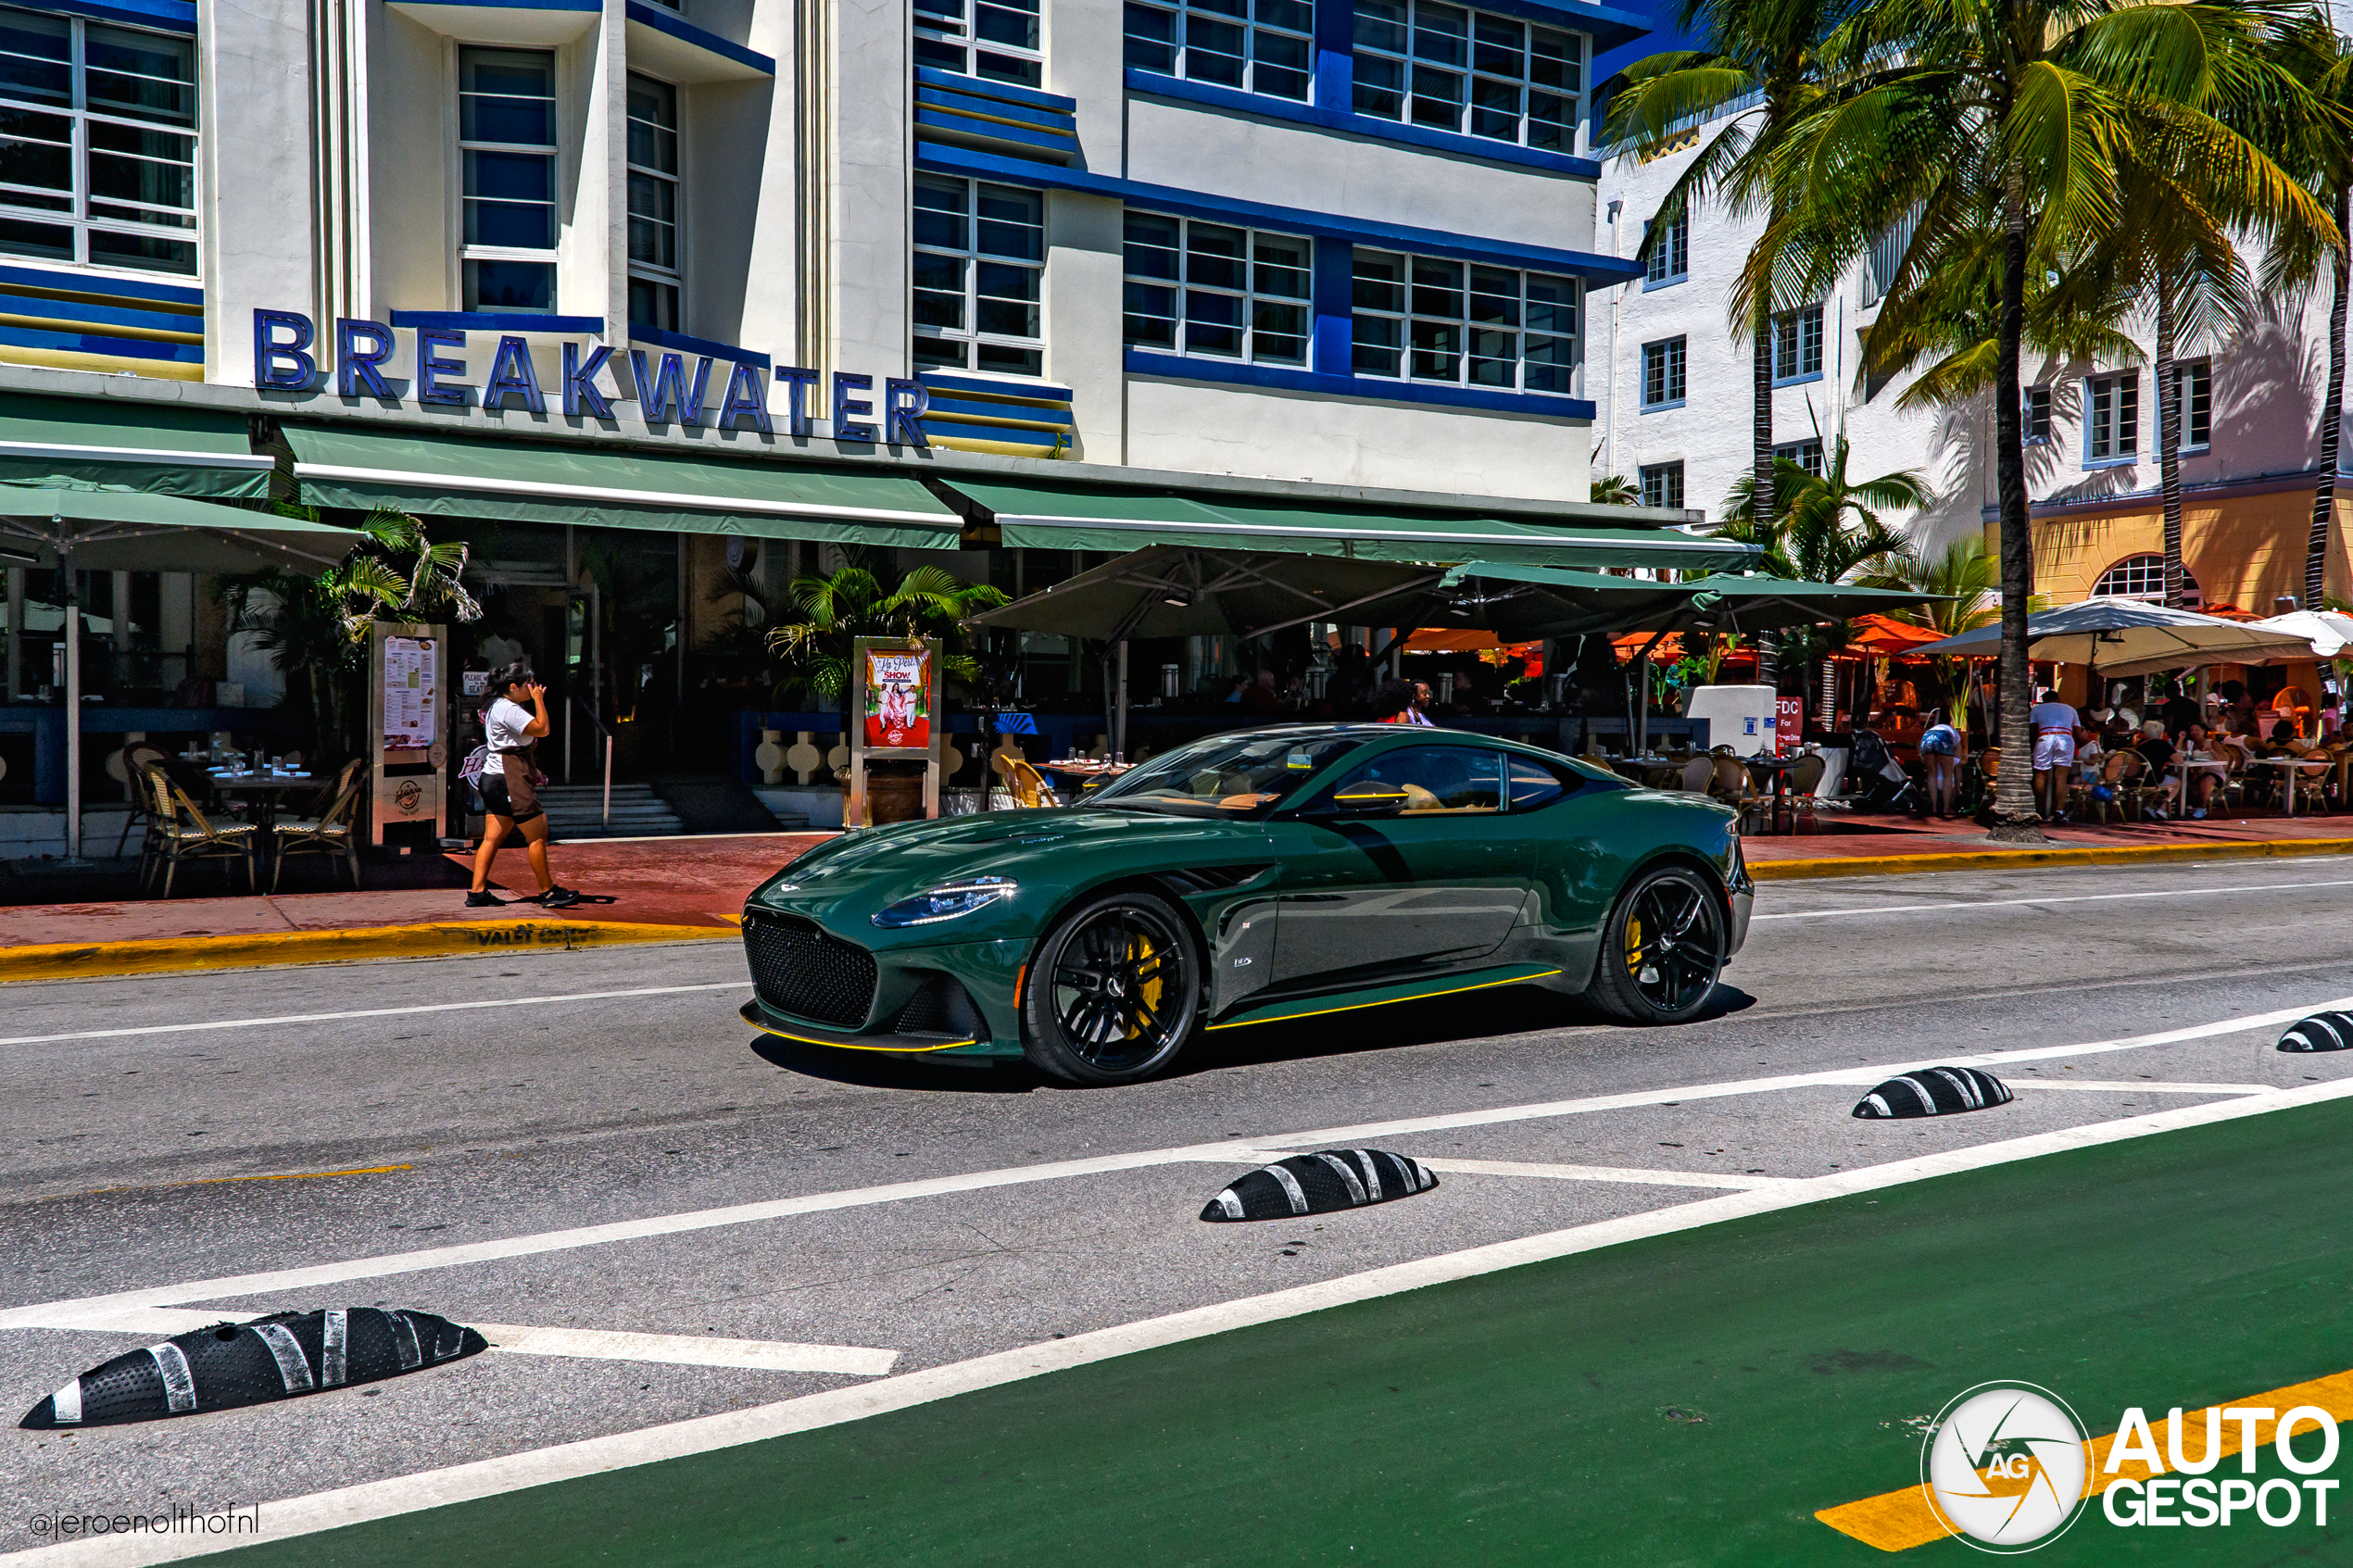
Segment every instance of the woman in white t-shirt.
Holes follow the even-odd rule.
[[[533,753],[536,739],[548,734],[551,726],[543,685],[532,681],[529,666],[516,661],[493,673],[490,684],[494,697],[484,716],[488,757],[479,783],[489,822],[476,855],[467,906],[488,907],[504,902],[487,890],[488,876],[502,841],[510,833],[521,832],[540,890],[534,900],[552,909],[580,903],[578,893],[554,884],[547,862],[547,821],[535,795],[538,776]]]

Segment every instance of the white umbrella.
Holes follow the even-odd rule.
[[[2353,645],[2353,617],[2337,611],[2298,609],[2254,622],[2257,626],[2306,639],[2310,646],[2310,656],[2322,659],[2334,659],[2348,645]]]
[[[2094,665],[2102,676],[2121,676],[2220,663],[2256,663],[2313,657],[2309,640],[2263,626],[2131,599],[2101,597],[2035,613],[2029,617],[2029,657],[2034,659]],[[1994,624],[1909,650],[1913,656],[1943,655],[1993,657],[2000,647],[2000,626]]]

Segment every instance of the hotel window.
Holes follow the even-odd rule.
[[[1173,4],[1129,0],[1125,8],[1125,63],[1132,68],[1302,102],[1310,99],[1314,52],[1314,7],[1311,0],[1179,0]]]
[[[1773,455],[1776,459],[1791,462],[1803,469],[1812,477],[1820,478],[1824,470],[1824,449],[1822,442],[1817,438],[1774,445]]]
[[[2087,463],[2120,463],[2133,461],[2137,456],[2137,373],[2128,373],[2091,378],[2086,384],[2085,411],[2085,459]]]
[[[2090,591],[2090,596],[2120,598],[2162,603],[2165,597],[2164,563],[2161,555],[2149,554],[2128,558],[2107,570]]]
[[[680,332],[679,177],[677,91],[673,85],[631,72],[627,91],[627,188],[630,272],[628,289],[630,322],[669,332]]]
[[[2022,393],[2021,423],[2023,443],[2047,443],[2051,434],[2051,389],[2047,384],[2026,387]]]
[[[1645,287],[1662,285],[1685,280],[1688,275],[1689,228],[1687,217],[1660,225],[1655,225],[1649,235],[1645,258]]]
[[[913,62],[948,72],[1037,89],[1043,82],[1038,0],[913,0]]]
[[[1681,508],[1684,504],[1684,464],[1678,462],[1642,466],[1639,470],[1642,506],[1654,508]]]
[[[2209,445],[2211,430],[2211,373],[2208,360],[2177,362],[2174,368],[2178,404],[2177,441],[2180,450],[2204,449]]]
[[[1686,339],[1680,336],[1642,345],[1642,406],[1645,410],[1681,407],[1685,399]]]
[[[197,135],[195,39],[116,27],[60,15],[0,6],[0,254],[83,264],[194,275],[197,269],[195,178]]]
[[[1570,394],[1579,355],[1579,284],[1572,278],[1358,248],[1353,254],[1353,370],[1363,375],[1554,394]]]
[[[468,47],[459,51],[459,144],[463,179],[462,272],[463,308],[469,311],[547,313],[555,308],[558,231],[556,191],[557,149],[552,53]]]
[[[1583,36],[1433,0],[1356,0],[1353,35],[1353,107],[1359,114],[1564,153],[1574,151],[1583,73]]]
[[[1130,211],[1125,220],[1124,341],[1128,346],[1293,366],[1305,364],[1311,326],[1312,248],[1306,238]]]
[[[919,175],[915,182],[913,221],[913,356],[918,368],[955,368],[1033,377],[1042,374],[1041,285],[1044,257],[1044,196],[1033,189]]]
[[[1772,376],[1777,383],[1819,377],[1822,368],[1823,336],[1823,306],[1817,304],[1776,315],[1773,319]]]

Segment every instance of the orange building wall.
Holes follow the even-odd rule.
[[[2259,616],[2271,614],[2276,596],[2301,597],[2312,492],[2300,488],[2207,501],[2184,500],[2183,558],[2207,603],[2228,603]],[[2138,498],[2114,511],[2038,520],[2034,523],[2034,590],[2054,606],[2082,600],[2108,569],[2133,556],[2162,553],[2162,514],[2153,499]],[[2340,487],[2323,580],[2324,594],[2341,599],[2353,598],[2353,563],[2346,543],[2353,527],[2353,499]],[[1987,549],[1998,553],[1998,524],[1987,524]]]

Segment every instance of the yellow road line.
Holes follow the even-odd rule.
[[[1945,1538],[1947,1533],[1924,1486],[1915,1486],[1817,1512],[1815,1517],[1834,1529],[1883,1551],[1902,1551]],[[2270,1408],[2275,1417],[2299,1406],[2320,1407],[2340,1422],[2353,1419],[2353,1370],[2226,1402],[2233,1406]],[[2095,1497],[2121,1480],[2144,1481],[2165,1472],[2135,1458],[2125,1461],[2112,1475],[2105,1473],[2108,1457],[2119,1436],[2113,1433],[2086,1441],[2086,1497]],[[2182,1452],[2203,1457],[2206,1433],[2203,1410],[2185,1411]],[[2222,1424],[2217,1460],[2239,1453],[2245,1427],[2237,1421]],[[2157,1453],[2171,1454],[2170,1419],[2150,1423]],[[2277,1419],[2254,1424],[2255,1446],[2273,1440]]]
[[[0,982],[65,979],[278,964],[341,962],[386,958],[428,957],[532,948],[573,949],[617,944],[738,939],[736,927],[549,921],[505,922],[485,921],[75,944],[29,944],[0,949]]]
[[[2353,837],[2101,847],[2054,846],[2046,848],[1970,850],[1911,855],[1899,854],[1790,860],[1749,860],[1746,870],[1758,882],[1850,876],[1869,876],[2025,867],[2167,862],[2353,854]]]
[[[1532,974],[1416,994],[1407,997],[1387,998],[1259,1019],[1240,1020],[1206,1026],[1209,1031],[1288,1022],[1347,1011],[1363,1010],[1506,985],[1525,984],[1559,974],[1561,971],[1554,969]]]

